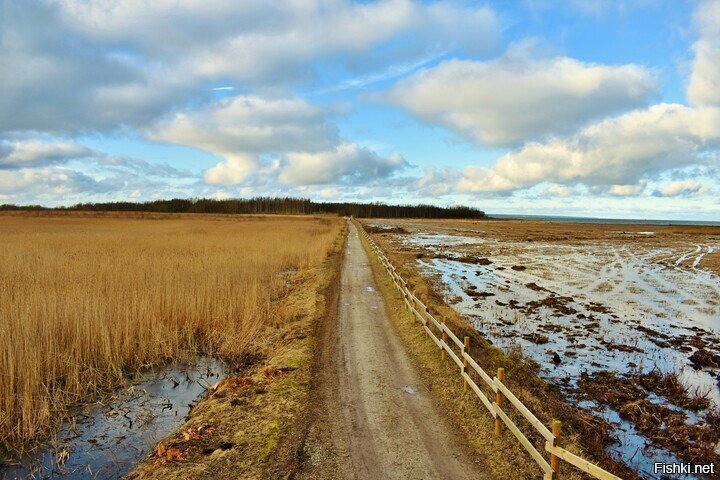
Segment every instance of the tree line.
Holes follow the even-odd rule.
[[[284,197],[257,197],[249,199],[233,199],[219,200],[202,198],[198,199],[175,199],[140,202],[122,202],[82,203],[71,206],[50,208],[34,205],[19,206],[15,205],[0,205],[0,210],[50,210],[73,211],[122,211],[145,212],[238,214],[332,214],[368,218],[486,218],[485,212],[475,208],[464,206],[441,207],[433,205],[390,205],[382,203],[328,202],[317,202],[307,199]]]

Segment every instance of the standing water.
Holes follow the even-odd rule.
[[[207,357],[200,357],[187,364],[172,363],[140,374],[130,386],[119,390],[111,400],[104,403],[100,402],[72,411],[74,420],[63,425],[53,441],[34,453],[12,461],[4,460],[0,464],[0,479],[49,478],[76,479],[109,479],[119,478],[130,472],[135,465],[151,451],[155,444],[178,428],[204,392],[222,376],[226,373],[226,366],[219,360]]]

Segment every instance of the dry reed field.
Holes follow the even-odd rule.
[[[280,330],[285,317],[273,311],[273,303],[290,289],[287,277],[322,264],[344,226],[340,218],[275,216],[263,217],[244,216],[86,215],[57,216],[0,215],[0,440],[0,447],[17,449],[31,444],[58,423],[68,406],[97,396],[137,369],[200,352],[229,358],[261,354],[270,348],[264,329]]]

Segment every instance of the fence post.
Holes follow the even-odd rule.
[[[464,339],[463,349],[462,351],[464,355],[466,353],[469,354],[470,340],[470,336],[465,336]],[[463,355],[463,367],[462,372],[467,374],[468,370],[468,363],[467,358]],[[467,390],[468,385],[467,380],[463,377],[463,390]]]
[[[559,446],[558,444],[561,434],[561,420],[553,420],[552,425],[552,433],[555,439],[554,444],[555,446]],[[551,467],[553,471],[553,479],[559,479],[559,474],[560,458],[552,453],[551,456]]]
[[[498,414],[495,421],[495,435],[500,437],[502,430],[502,420]],[[496,404],[501,408],[504,402],[504,397],[502,393],[498,387],[496,394]],[[504,368],[497,368],[497,379],[501,382],[503,382],[505,378],[505,373]]]
[[[441,342],[442,346],[441,353],[441,359],[445,361],[446,355],[445,346],[447,343],[447,335],[444,329],[442,332],[442,338]]]
[[[429,310],[427,306],[425,306],[425,312],[429,317]],[[426,336],[429,337],[429,335],[427,331],[425,331]],[[427,325],[427,318],[424,323],[424,325]]]

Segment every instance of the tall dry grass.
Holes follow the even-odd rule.
[[[17,448],[47,432],[70,404],[86,399],[118,383],[130,370],[199,352],[229,356],[261,348],[263,327],[283,320],[274,316],[272,304],[288,288],[287,273],[321,266],[343,226],[340,219],[299,217],[172,217],[154,216],[152,220],[106,216],[102,218],[48,216],[35,218],[14,215],[0,217],[0,447]]]

